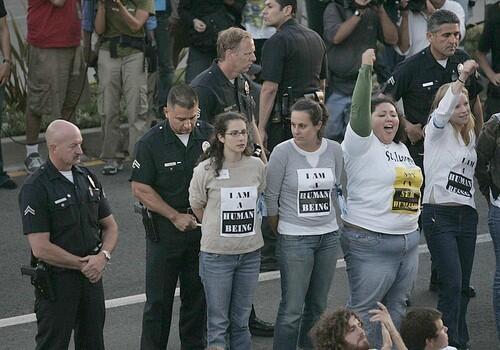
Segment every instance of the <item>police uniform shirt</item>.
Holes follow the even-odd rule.
[[[396,68],[392,76],[388,81],[384,90],[384,94],[390,95],[396,100],[403,99],[404,112],[407,119],[412,123],[426,124],[430,113],[431,106],[437,91],[442,85],[455,81],[459,76],[459,74],[457,66],[471,58],[468,54],[458,48],[454,55],[448,58],[444,68],[433,56],[428,46],[427,48],[401,62]],[[473,74],[466,82],[465,86],[469,93],[469,99],[471,102],[471,108],[473,102],[480,90],[478,83]]]
[[[19,194],[19,206],[22,218],[23,230],[25,235],[33,233],[50,232],[50,241],[56,245],[77,256],[84,256],[95,249],[101,241],[101,235],[99,221],[111,215],[111,210],[100,183],[97,179],[87,168],[79,166],[72,166],[73,183],[63,176],[49,159],[44,165],[26,180]]]
[[[197,76],[190,84],[196,92],[199,98],[200,114],[200,119],[209,123],[213,124],[215,116],[221,113],[231,111],[240,112],[244,114],[250,122],[252,121],[255,108],[255,104],[251,95],[250,89],[251,85],[249,81],[241,73],[233,82],[229,81],[220,68],[215,60],[209,68]]]
[[[151,186],[167,204],[179,211],[185,212],[189,206],[188,191],[194,168],[204,148],[208,146],[208,139],[212,131],[212,126],[202,121],[197,121],[196,126],[191,133],[186,147],[171,129],[166,119],[151,129],[140,139],[136,145],[135,153],[130,180]],[[171,222],[159,215],[155,215],[159,223]]]
[[[327,78],[327,74],[328,64],[326,54],[326,48],[322,39],[316,32],[301,25],[293,18],[282,24],[282,25],[276,33],[264,43],[262,57],[262,64],[261,79],[264,81],[271,81],[279,84],[278,94],[280,95],[287,91],[287,87],[292,87],[293,97],[298,98],[304,94],[320,90],[320,81]]]

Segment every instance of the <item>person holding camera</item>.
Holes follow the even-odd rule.
[[[328,87],[331,94],[326,103],[330,116],[325,131],[325,137],[341,142],[343,138],[348,120],[347,116],[346,107],[351,103],[352,95],[361,63],[361,55],[366,49],[375,47],[378,40],[391,45],[396,44],[398,39],[396,26],[392,23],[383,6],[379,5],[379,0],[355,0],[347,2],[338,0],[330,3],[324,13],[324,37],[327,44],[329,75]]]
[[[122,139],[120,128],[120,105],[121,95],[124,95],[129,126],[128,155],[132,154],[135,143],[149,128],[150,122],[148,114],[147,91],[147,74],[144,54],[145,46],[145,39],[144,25],[150,15],[154,15],[154,5],[152,0],[99,0],[95,21],[95,31],[100,37],[101,44],[98,57],[99,92],[100,96],[99,112],[103,114],[105,118],[102,122],[103,138],[101,157],[106,163],[102,171],[103,175],[113,175],[123,168],[122,162],[125,157],[120,150]]]
[[[465,36],[465,16],[463,8],[458,2],[451,0],[402,0],[400,5],[401,13],[401,19],[398,28],[398,35],[399,39],[397,45],[394,46],[395,50],[402,56],[409,57],[423,50],[429,43],[426,36],[427,30],[427,23],[431,15],[437,10],[441,9],[451,11],[459,17],[460,36],[459,40],[463,40]]]

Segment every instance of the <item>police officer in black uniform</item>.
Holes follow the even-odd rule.
[[[172,87],[167,98],[167,105],[164,109],[167,119],[159,123],[144,135],[136,145],[131,177],[133,194],[148,210],[152,223],[145,225],[147,233],[146,246],[146,301],[144,309],[141,349],[167,349],[172,313],[172,307],[177,281],[180,280],[181,302],[179,329],[182,349],[205,349],[204,335],[206,314],[203,289],[198,272],[198,257],[200,245],[201,232],[189,207],[188,190],[194,168],[200,155],[209,144],[207,140],[212,131],[211,125],[197,120],[199,115],[198,99],[193,89],[187,85],[181,84]]]
[[[191,83],[199,98],[200,106],[200,119],[212,123],[216,115],[224,112],[233,111],[243,113],[250,122],[252,130],[251,136],[259,148],[262,144],[254,117],[255,103],[252,97],[253,84],[244,73],[248,71],[255,60],[255,46],[250,33],[239,28],[234,27],[223,31],[219,34],[217,42],[217,58],[208,69],[198,75]],[[253,335],[272,337],[274,330],[273,323],[266,322],[256,317],[254,309],[253,308],[248,325]],[[261,152],[257,153],[265,163],[266,162],[265,153]]]
[[[266,0],[263,15],[265,24],[277,28],[277,32],[264,43],[262,58],[262,67],[261,78],[263,82],[260,96],[259,117],[258,127],[260,135],[270,151],[278,144],[292,137],[290,126],[290,108],[297,99],[313,93],[315,99],[322,101],[324,95],[328,64],[326,57],[326,49],[323,40],[316,32],[301,25],[294,18],[297,7],[297,0]]]
[[[391,96],[396,100],[403,99],[404,112],[407,120],[405,129],[408,136],[407,147],[414,161],[423,171],[424,135],[424,128],[427,122],[434,97],[438,89],[443,85],[458,79],[462,63],[470,59],[468,54],[457,48],[460,41],[459,19],[453,12],[445,10],[438,10],[429,17],[427,28],[427,35],[430,45],[425,49],[401,62],[396,68],[393,74],[386,83],[383,93]],[[468,91],[472,111],[475,117],[476,130],[480,130],[483,123],[483,116],[481,103],[478,95],[481,90],[474,74],[464,83]],[[431,279],[429,289],[436,292],[440,286],[436,270],[431,268]],[[470,297],[475,297],[475,290],[471,286],[468,292]]]
[[[99,181],[88,169],[77,165],[80,161],[82,139],[79,129],[72,123],[62,120],[56,120],[49,125],[45,133],[50,159],[25,181],[19,196],[19,205],[21,213],[24,233],[27,237],[32,250],[32,266],[37,268],[35,274],[32,278],[35,285],[35,308],[38,330],[36,338],[36,349],[68,349],[72,331],[74,331],[75,349],[104,349],[103,332],[105,310],[102,277],[105,265],[110,259],[118,237],[118,229]]]
[[[471,58],[468,54],[457,48],[460,40],[459,19],[453,12],[445,10],[438,10],[429,18],[427,36],[430,44],[427,48],[401,62],[397,67],[384,88],[383,93],[391,96],[396,100],[402,99],[406,118],[407,119],[406,128],[409,140],[407,144],[409,151],[417,165],[423,169],[423,129],[427,122],[434,97],[438,89],[444,84],[454,81],[458,78],[462,63]],[[476,118],[476,124],[482,125],[483,117],[481,103],[478,95],[480,88],[474,75],[467,80],[465,85],[468,91],[473,113]]]

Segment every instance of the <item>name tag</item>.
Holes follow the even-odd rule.
[[[217,180],[230,179],[229,170],[227,169],[221,169],[219,172],[219,176],[216,177]]]
[[[164,167],[172,167],[176,165],[181,164],[181,162],[174,162],[176,161],[172,162],[164,163]]]
[[[434,84],[432,81],[431,82],[427,82],[422,84],[422,87],[426,87],[433,86]]]
[[[64,202],[68,200],[66,199],[68,198],[64,197],[59,199],[55,201],[54,200],[54,204],[59,204]]]

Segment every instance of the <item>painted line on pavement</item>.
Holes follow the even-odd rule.
[[[112,299],[105,301],[105,307],[108,309],[142,303],[146,301],[146,297],[144,293],[135,295]],[[0,319],[0,328],[36,322],[36,317],[34,313],[28,314],[13,317]],[[259,282],[275,280],[280,278],[280,271],[263,272],[259,274]],[[482,234],[477,236],[476,244],[483,243],[491,241],[491,236],[488,234]],[[429,252],[426,244],[421,244],[419,247],[419,254],[423,254]],[[346,267],[344,259],[337,259],[336,269]],[[177,288],[175,292],[175,296],[179,296],[181,291]]]

